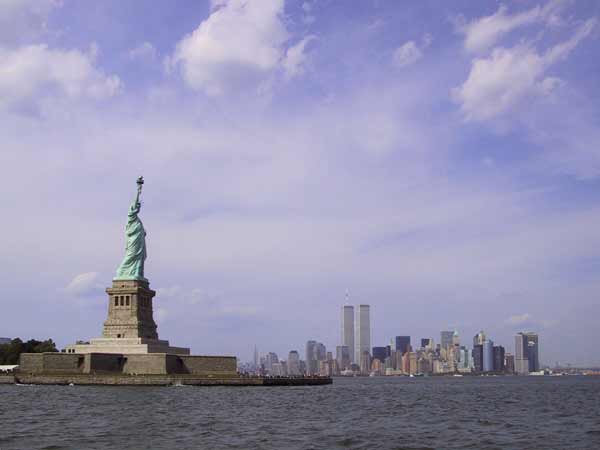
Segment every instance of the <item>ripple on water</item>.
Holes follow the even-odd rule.
[[[569,449],[600,448],[599,408],[596,400],[600,394],[600,380],[587,377],[480,377],[446,378],[429,377],[417,380],[402,378],[367,378],[335,379],[333,386],[276,388],[197,388],[125,387],[0,386],[0,449],[5,450],[104,450],[120,448],[131,450],[186,449],[322,449],[394,449],[398,450],[539,448],[542,443],[551,442],[554,448]]]

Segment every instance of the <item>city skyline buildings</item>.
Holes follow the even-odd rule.
[[[354,306],[350,305],[344,305],[342,308],[341,333],[341,345],[346,346],[350,351],[350,362],[355,362],[355,339],[354,310]]]
[[[357,309],[355,326],[356,330],[355,337],[355,361],[363,361],[362,356],[364,352],[371,353],[371,334],[370,311],[370,305],[364,304],[360,304]]]

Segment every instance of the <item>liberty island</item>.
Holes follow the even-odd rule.
[[[129,209],[125,232],[125,253],[110,287],[106,289],[108,305],[108,312],[101,337],[67,346],[62,353],[22,353],[15,381],[24,384],[52,384],[165,385],[178,384],[201,385],[308,385],[331,384],[331,377],[318,377],[270,378],[241,376],[237,371],[237,358],[233,356],[214,356],[190,355],[190,348],[171,346],[169,341],[159,339],[156,323],[153,316],[153,303],[156,292],[151,289],[143,267],[147,256],[146,241],[146,231],[139,217],[141,209],[141,194],[144,180],[141,175],[137,180],[137,193]]]

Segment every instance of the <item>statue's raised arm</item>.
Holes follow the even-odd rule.
[[[146,248],[145,239],[146,233],[142,223],[138,216],[141,208],[140,197],[144,181],[141,175],[136,182],[138,187],[136,197],[129,210],[128,216],[128,220],[125,231],[126,237],[126,246],[124,258],[117,270],[115,280],[146,280],[144,276],[144,264],[146,257]]]

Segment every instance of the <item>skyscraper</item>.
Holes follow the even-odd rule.
[[[515,337],[515,372],[520,375],[528,374],[529,372],[528,342],[527,336],[523,333],[518,333]]]
[[[317,342],[313,340],[309,340],[306,344],[305,360],[306,362],[306,370],[307,374],[312,375],[316,374],[318,371],[317,353],[316,352]]]
[[[349,368],[351,363],[350,355],[352,352],[348,346],[345,345],[341,346],[336,346],[336,358],[340,370],[345,370]]]
[[[372,355],[373,359],[377,359],[382,363],[384,363],[386,358],[389,356],[388,347],[373,347],[372,350]]]
[[[532,332],[527,332],[523,334],[526,336],[528,349],[529,372],[537,372],[540,370],[539,355],[539,339],[537,334]]]
[[[355,361],[360,361],[364,351],[370,354],[371,347],[370,346],[370,305],[358,305],[358,309],[356,319],[355,352]]]
[[[441,331],[441,339],[440,343],[442,349],[446,349],[450,346],[452,345],[453,335],[454,337],[454,332],[452,331]]]
[[[355,362],[355,352],[354,335],[355,331],[354,326],[354,307],[350,305],[342,306],[341,329],[341,345],[350,348],[350,362]]]
[[[479,345],[483,345],[483,343],[486,339],[485,333],[482,331],[481,331],[473,337],[473,346]]]
[[[493,370],[496,372],[505,372],[505,350],[503,346],[493,346],[493,357],[494,361],[493,366],[494,364]]]
[[[410,343],[411,339],[410,336],[396,336],[395,339],[396,350],[401,352],[402,354],[410,351],[411,341]]]
[[[287,364],[287,370],[289,375],[292,376],[300,375],[300,358],[298,352],[294,350],[293,350],[289,352]]]
[[[493,341],[489,340],[485,340],[483,343],[483,372],[490,372],[494,370]]]
[[[474,367],[473,368],[475,372],[482,372],[483,370],[483,345],[481,344],[475,344],[472,351],[473,363]]]

